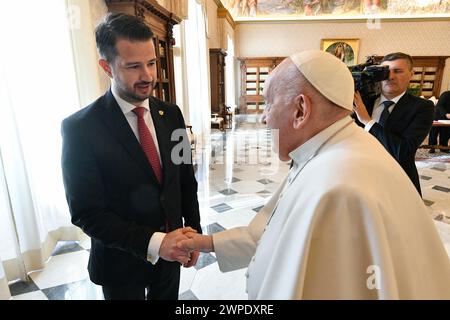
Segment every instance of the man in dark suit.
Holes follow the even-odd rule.
[[[435,116],[434,120],[450,120],[450,91],[445,91],[447,92],[442,93],[436,105]],[[448,141],[450,137],[450,127],[433,127],[430,132],[429,139],[429,145],[437,145],[437,139],[439,135],[439,145],[446,147],[448,146]],[[441,149],[440,151],[445,153],[449,153],[449,149]],[[429,152],[434,153],[436,149],[432,148]]]
[[[389,66],[390,73],[388,79],[381,83],[381,95],[375,99],[363,102],[359,93],[355,92],[354,110],[361,126],[379,140],[387,150],[397,161],[408,175],[420,194],[421,190],[417,169],[414,162],[416,151],[429,132],[433,121],[434,107],[433,102],[416,97],[406,92],[410,81],[414,73],[412,58],[406,54],[399,52],[385,55],[381,64]]]
[[[195,265],[199,253],[179,250],[175,244],[190,230],[201,232],[196,180],[191,162],[191,155],[183,117],[178,107],[152,97],[156,77],[156,57],[152,31],[142,22],[132,16],[117,13],[108,15],[96,30],[96,40],[100,55],[99,64],[112,81],[111,90],[90,105],[66,119],[62,122],[63,149],[62,154],[62,167],[66,195],[72,217],[72,222],[90,236],[92,245],[88,267],[91,280],[102,287],[106,299],[178,299],[180,263],[187,267]]]

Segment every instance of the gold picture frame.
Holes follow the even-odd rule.
[[[358,62],[359,39],[342,39],[336,38],[338,39],[321,39],[321,50],[328,52],[334,55],[340,59],[349,66],[356,65]]]

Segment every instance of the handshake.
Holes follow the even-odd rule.
[[[194,266],[198,260],[199,252],[209,252],[214,251],[212,236],[198,234],[196,230],[190,227],[185,227],[170,232],[165,235],[161,244],[159,252],[159,256],[166,261],[177,261],[185,267],[188,268]]]

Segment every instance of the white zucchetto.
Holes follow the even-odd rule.
[[[325,97],[336,104],[348,110],[353,110],[354,90],[354,81],[351,73],[345,63],[344,63],[331,54],[323,51],[315,50],[307,50],[290,56],[290,58],[302,74],[311,84],[315,88]]]

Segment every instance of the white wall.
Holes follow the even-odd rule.
[[[235,30],[226,18],[219,18],[217,13],[218,7],[215,1],[209,0],[206,3],[206,12],[208,20],[208,44],[209,48],[221,48],[225,50],[228,55],[233,54],[228,47],[228,36],[232,39],[236,49],[236,41]],[[238,63],[236,58],[236,53],[234,53],[233,63],[230,63],[231,58],[227,57],[226,70],[226,101],[226,105],[233,107],[237,105],[238,97],[238,72],[237,74]],[[229,81],[228,76],[233,75],[233,80]],[[233,69],[233,72],[228,72],[229,67]],[[233,95],[233,99],[228,98]],[[231,94],[227,93],[231,92]]]
[[[237,55],[244,57],[287,56],[298,51],[309,49],[319,49],[322,38],[356,38],[360,39],[358,62],[365,61],[365,56],[373,54],[384,55],[391,52],[400,51],[413,55],[431,55],[436,56],[443,55],[450,56],[450,21],[382,21],[378,29],[374,29],[375,24],[368,24],[364,21],[358,22],[346,22],[305,21],[301,22],[255,23],[240,23],[237,27]],[[450,59],[447,59],[441,90],[450,90]]]
[[[221,46],[220,35],[219,20],[217,16],[217,12],[218,8],[215,2],[211,0],[207,1],[205,1],[206,7],[206,11],[208,22],[208,30],[207,28],[208,40],[209,48],[220,48]]]

